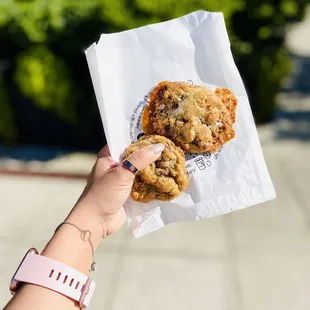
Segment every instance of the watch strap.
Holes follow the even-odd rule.
[[[82,273],[64,264],[50,258],[43,256],[29,253],[25,258],[14,278],[19,281],[42,286],[62,294],[78,302],[79,302],[81,308],[87,307],[93,295],[96,286],[95,282]]]

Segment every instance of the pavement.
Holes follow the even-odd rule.
[[[258,310],[293,310],[308,310],[310,306],[309,290],[310,282],[310,206],[309,202],[310,166],[309,162],[310,148],[310,140],[304,139],[302,129],[309,131],[304,125],[294,136],[284,134],[301,121],[284,117],[293,111],[289,110],[281,114],[276,122],[260,128],[259,132],[265,157],[271,176],[276,188],[278,199],[226,215],[196,222],[172,224],[156,232],[137,240],[133,239],[127,227],[104,240],[97,253],[98,268],[92,275],[98,286],[90,310],[159,309]],[[10,297],[7,284],[24,253],[31,245],[41,249],[52,234],[55,227],[66,215],[77,199],[85,184],[85,180],[26,176],[0,175],[0,203],[1,207],[0,230],[0,306],[5,304]],[[69,156],[77,164],[83,160],[85,169],[93,164],[94,156],[80,156],[76,155]],[[59,166],[54,163],[47,163],[48,167]],[[73,169],[73,162],[68,159],[70,169]],[[65,159],[60,157],[60,161],[64,166]]]

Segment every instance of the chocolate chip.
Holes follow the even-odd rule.
[[[164,86],[158,91],[157,96],[159,98],[163,98],[164,96],[165,91],[169,88],[165,85],[166,86]]]
[[[199,146],[202,141],[202,140],[196,138],[195,140],[194,138],[194,141],[192,143],[197,146]]]
[[[142,183],[143,182],[142,178],[138,175],[136,175],[135,179],[137,183]]]
[[[166,132],[172,131],[171,130],[171,125],[169,124],[164,127],[164,128]]]
[[[172,109],[176,110],[177,108],[178,110],[179,104],[175,103],[174,104],[173,102]]]

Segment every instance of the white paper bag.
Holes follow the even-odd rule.
[[[118,33],[102,34],[100,40],[85,51],[107,140],[112,156],[116,159],[131,142],[136,141],[141,133],[141,116],[149,91],[163,80],[176,81],[184,81],[211,88],[222,87],[230,89],[238,99],[237,118],[235,126],[236,137],[221,148],[216,154],[187,155],[187,167],[190,178],[190,183],[187,189],[173,201],[167,202],[154,201],[148,204],[139,203],[129,199],[125,206],[128,221],[136,238],[156,230],[172,222],[203,219],[251,206],[275,198],[275,191],[267,170],[245,89],[231,54],[230,45],[222,13],[197,12],[169,21]]]

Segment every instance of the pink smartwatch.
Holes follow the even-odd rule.
[[[13,295],[21,287],[22,283],[29,283],[41,286],[57,292],[70,298],[78,303],[81,309],[88,307],[96,286],[95,282],[93,281],[85,275],[70,267],[64,264],[44,256],[38,255],[38,251],[34,248],[31,248],[26,254],[12,278],[10,285],[10,290]]]

